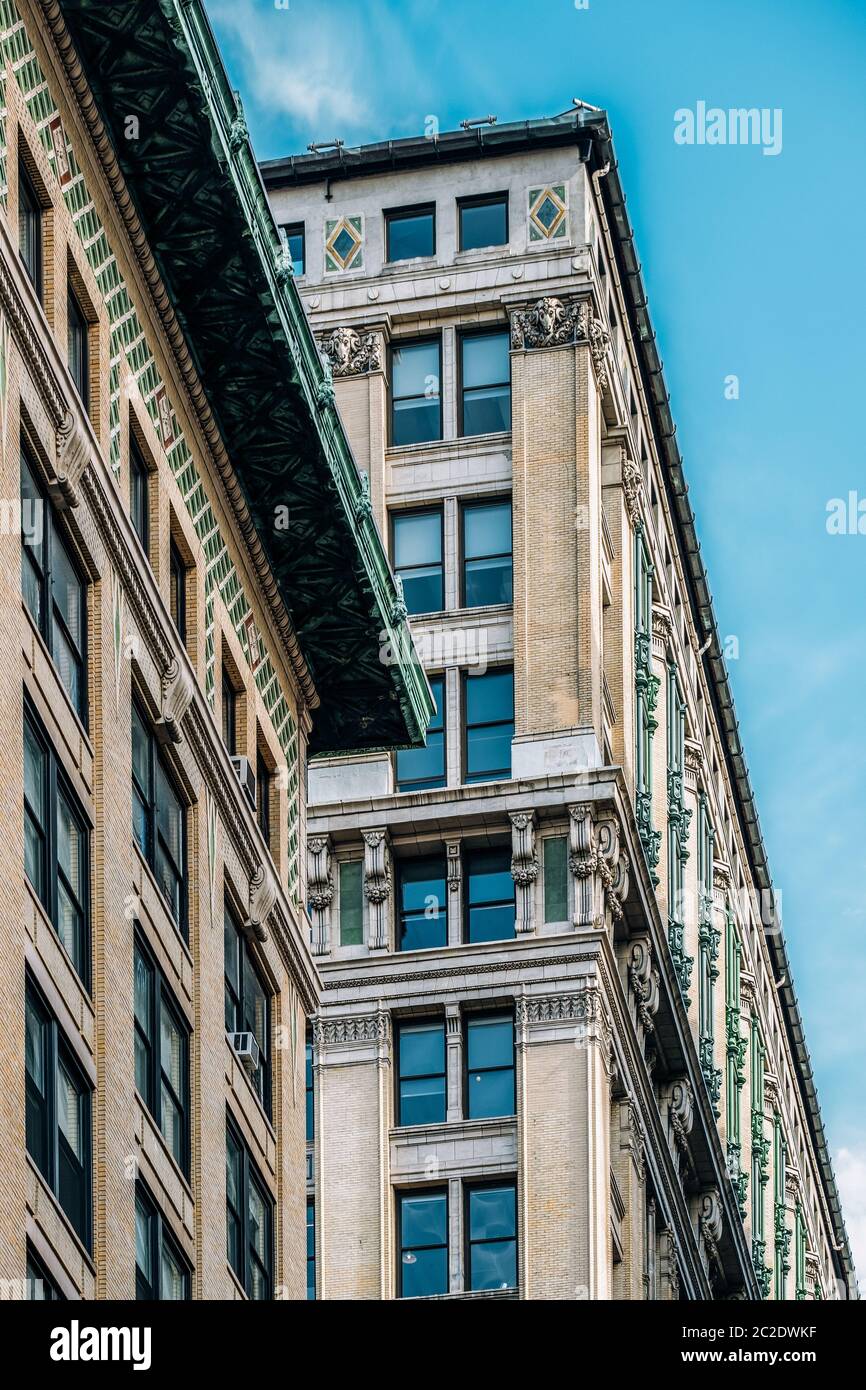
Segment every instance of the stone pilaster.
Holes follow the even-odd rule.
[[[536,928],[535,913],[535,887],[539,871],[539,863],[536,848],[536,817],[533,811],[509,812],[512,829],[512,850],[511,873],[515,884],[516,932],[518,936],[534,933]]]
[[[363,831],[364,850],[364,895],[369,905],[369,934],[368,945],[371,952],[388,950],[390,942],[390,915],[389,908],[392,886],[392,877],[390,843],[387,832],[383,827]]]
[[[334,885],[332,869],[332,845],[329,836],[312,836],[307,840],[308,862],[308,901],[312,924],[312,951],[314,956],[321,957],[329,955],[331,948],[331,908],[334,892]]]

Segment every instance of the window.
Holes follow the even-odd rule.
[[[130,514],[134,529],[148,558],[150,553],[149,472],[140,449],[132,432],[130,438]]]
[[[401,1299],[448,1293],[448,1204],[446,1191],[433,1191],[398,1194],[398,1217],[400,1248],[400,1262],[398,1274],[398,1295]]]
[[[251,1300],[270,1300],[273,1289],[273,1202],[245,1146],[230,1123],[226,1135],[227,1231],[227,1260]]]
[[[502,193],[461,200],[458,204],[459,224],[459,250],[465,251],[507,244],[508,240],[508,201],[507,194]]]
[[[447,945],[446,866],[444,855],[407,860],[399,865],[400,892],[400,937],[398,948],[403,951],[434,948]]]
[[[90,962],[89,879],[89,826],[40,724],[25,700],[24,737],[24,867],[28,878],[85,987],[89,987]]]
[[[313,1045],[312,1040],[308,1038],[305,1047],[305,1091],[306,1113],[306,1141],[308,1145],[314,1141],[315,1131],[315,1115],[313,1077]]]
[[[91,1226],[91,1095],[90,1088],[62,1034],[56,1020],[28,977],[25,1002],[26,1142],[28,1152],[83,1243],[89,1250]]]
[[[568,921],[567,848],[568,842],[566,836],[545,837],[542,843],[543,863],[544,923],[558,923]]]
[[[136,1086],[149,1111],[156,1121],[172,1156],[184,1174],[189,1177],[189,1122],[190,1092],[189,1069],[189,1028],[174,1000],[162,973],[142,942],[136,938],[134,950],[134,1014]]]
[[[512,603],[512,510],[510,500],[469,504],[462,509],[463,535],[463,603],[466,608]]]
[[[184,1301],[190,1298],[190,1270],[158,1208],[140,1179],[136,1185],[136,1300]]]
[[[514,1023],[510,1014],[469,1017],[466,1026],[466,1118],[475,1119],[512,1115],[515,1111],[514,1066]]]
[[[468,333],[461,334],[461,416],[460,435],[467,436],[507,431],[511,428],[510,344],[508,330],[497,330],[492,332]]]
[[[132,781],[133,833],[143,856],[153,871],[176,925],[185,939],[187,933],[186,914],[187,896],[186,873],[186,812],[157,746],[156,739],[136,702],[132,703]]]
[[[271,833],[270,814],[270,804],[272,777],[271,771],[260,749],[257,749],[256,779],[257,797],[257,815],[259,826],[266,843],[270,848]]]
[[[446,1118],[446,1049],[444,1021],[427,1021],[416,1024],[401,1024],[398,1030],[398,1122],[400,1126],[443,1123]]]
[[[364,938],[363,905],[363,860],[340,861],[339,868],[340,906],[340,946],[363,946]]]
[[[265,1112],[270,1117],[271,1112],[270,1015],[270,994],[261,978],[249,946],[230,911],[226,909],[224,915],[225,967],[225,1025],[227,1033],[248,1032],[254,1036],[259,1048],[259,1062],[250,1079]]]
[[[185,562],[181,553],[174,541],[171,540],[169,551],[170,612],[181,641],[185,646],[187,639],[187,571]]]
[[[391,348],[391,443],[395,446],[417,444],[442,438],[440,383],[441,379],[441,341],[437,338],[419,342],[396,345]]]
[[[32,618],[50,651],[59,676],[73,706],[84,722],[86,718],[86,663],[87,589],[59,527],[53,508],[37,481],[28,459],[22,451],[21,459],[22,545],[22,594]]]
[[[513,672],[509,670],[495,669],[482,675],[466,675],[464,688],[466,740],[464,781],[468,783],[509,778],[511,774],[511,746],[514,730]]]
[[[222,736],[224,744],[231,756],[235,756],[237,751],[237,695],[225,666],[223,665],[221,683],[222,723]]]
[[[296,278],[305,275],[305,229],[303,223],[285,225],[281,228],[292,263],[293,273]]]
[[[42,299],[42,209],[32,181],[23,161],[18,162],[18,196],[19,250],[23,264],[40,300]]]
[[[27,1241],[26,1259],[27,1299],[34,1301],[66,1301],[58,1286],[48,1273],[42,1262],[36,1255],[31,1245]]]
[[[316,1297],[316,1268],[315,1245],[315,1206],[314,1199],[307,1198],[307,1292],[306,1296],[308,1301],[314,1301]]]
[[[407,610],[411,614],[441,611],[444,606],[442,540],[443,519],[442,511],[437,508],[419,512],[395,513],[392,518],[394,569],[401,579]]]
[[[421,257],[432,257],[435,253],[435,205],[426,205],[385,212],[387,249],[386,254],[387,261],[394,262]]]
[[[516,1192],[514,1184],[468,1188],[467,1192],[468,1280],[467,1286],[470,1291],[517,1288]]]
[[[71,285],[68,289],[67,302],[68,366],[85,411],[89,409],[89,325]]]
[[[426,746],[422,748],[397,751],[396,757],[397,785],[400,792],[416,791],[425,789],[446,787],[445,737],[443,720],[444,696],[444,677],[437,677],[429,680],[435,703],[435,712],[428,730]]]
[[[511,875],[511,859],[510,850],[470,850],[466,856],[466,938],[471,943],[513,938],[515,932],[515,911],[514,882]]]

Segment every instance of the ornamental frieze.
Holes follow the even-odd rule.
[[[382,1010],[373,1014],[349,1016],[333,1019],[316,1018],[313,1025],[316,1043],[320,1045],[334,1045],[369,1042],[388,1042],[390,1034],[390,1024],[388,1014]]]
[[[335,329],[321,341],[320,345],[329,362],[333,376],[342,377],[364,374],[382,369],[382,339],[378,332],[360,333],[346,325]]]

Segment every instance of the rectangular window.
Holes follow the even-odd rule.
[[[542,842],[543,850],[543,871],[544,923],[560,923],[568,920],[567,861],[568,840],[566,836],[545,837]]]
[[[435,205],[424,205],[385,212],[387,252],[386,256],[388,263],[435,255]]]
[[[445,856],[436,856],[405,860],[399,866],[399,893],[400,913],[398,949],[403,951],[436,948],[447,945],[446,865]]]
[[[467,675],[464,681],[465,732],[465,754],[464,781],[468,783],[511,778],[511,747],[514,731],[513,671],[498,668],[477,676]]]
[[[292,263],[294,277],[302,277],[305,273],[305,228],[303,223],[285,225],[281,228]]]
[[[259,826],[266,843],[270,848],[271,835],[270,804],[272,782],[272,773],[260,749],[257,752],[256,782],[257,800],[257,815]]]
[[[68,365],[82,404],[89,411],[89,325],[71,285],[68,289],[67,303]]]
[[[43,294],[42,271],[43,252],[42,241],[42,208],[31,179],[23,161],[18,162],[18,195],[19,251],[27,274],[33,285],[40,300]]]
[[[444,1021],[426,1021],[415,1024],[400,1024],[398,1031],[398,1126],[444,1123],[446,1117],[446,1049]]]
[[[26,1263],[27,1299],[33,1301],[66,1301],[64,1295],[28,1242],[26,1249]]]
[[[142,1182],[138,1180],[136,1187],[136,1300],[184,1301],[190,1298],[191,1273],[189,1265],[181,1253],[161,1213]]]
[[[471,943],[508,939],[515,935],[515,888],[511,873],[511,855],[509,849],[468,851],[466,857],[466,939]]]
[[[225,746],[231,756],[235,756],[237,752],[237,695],[226,668],[223,665],[221,681],[222,723],[222,738]]]
[[[181,641],[185,646],[187,639],[187,567],[179,549],[172,539],[169,550],[170,612]]]
[[[469,1120],[511,1115],[515,1113],[514,1048],[514,1024],[511,1014],[469,1016],[466,1025],[466,1113]]]
[[[463,589],[463,605],[468,608],[512,603],[513,593],[512,568],[512,509],[510,500],[468,504],[462,508]]]
[[[516,1191],[514,1183],[492,1186],[472,1187],[467,1190],[467,1287],[470,1291],[516,1289],[517,1285],[517,1256]]]
[[[443,717],[444,693],[444,677],[430,678],[430,685],[435,704],[435,712],[428,730],[426,746],[422,748],[397,751],[396,757],[397,787],[400,792],[446,787],[446,766],[445,737]]]
[[[227,1260],[251,1300],[270,1300],[273,1295],[273,1226],[274,1204],[243,1142],[230,1123],[227,1127],[226,1143]]]
[[[189,1072],[189,1028],[163,976],[151,954],[140,940],[136,939],[134,950],[134,1015],[136,1088],[157,1124],[175,1161],[185,1176],[189,1176],[190,1087]]]
[[[396,513],[392,515],[393,552],[395,573],[401,578],[407,610],[411,614],[442,611],[444,604],[443,575],[443,514],[440,508],[429,508],[420,512]]]
[[[364,938],[363,905],[363,860],[340,861],[339,868],[340,910],[340,946],[363,946]]]
[[[64,537],[52,506],[40,485],[26,455],[21,453],[22,552],[22,594],[32,618],[49,649],[62,684],[83,723],[86,719],[86,659],[87,587]]]
[[[465,251],[507,244],[509,238],[508,227],[508,196],[504,193],[458,200],[459,228],[459,250]]]
[[[305,1047],[305,1092],[306,1114],[306,1144],[314,1143],[315,1129],[315,1118],[313,1072],[313,1042],[308,1037]]]
[[[248,1032],[254,1036],[259,1048],[259,1062],[249,1078],[266,1114],[271,1116],[271,994],[262,979],[248,943],[230,911],[226,909],[224,913],[225,969],[225,1026],[228,1033]]]
[[[315,1229],[315,1203],[313,1198],[307,1198],[307,1221],[306,1225],[307,1237],[307,1300],[313,1302],[316,1298],[316,1268],[315,1245],[316,1234]]]
[[[400,1262],[398,1272],[398,1296],[404,1299],[448,1293],[448,1203],[446,1190],[398,1193],[398,1215]]]
[[[463,437],[508,431],[511,427],[510,342],[508,330],[464,333],[460,335],[461,423],[459,432]]]
[[[135,699],[132,708],[132,798],[133,832],[141,852],[153,871],[179,932],[187,939],[186,828],[186,809],[176,790],[153,733]]]
[[[442,425],[440,385],[441,379],[441,341],[436,338],[418,342],[395,344],[391,350],[391,444],[395,446],[416,444],[442,439]]]
[[[91,1090],[46,1003],[28,977],[26,981],[25,1013],[26,1141],[28,1152],[86,1248],[91,1248]]]
[[[24,870],[83,984],[89,988],[90,965],[89,826],[39,721],[25,701],[24,727]]]
[[[130,512],[132,523],[146,556],[149,558],[150,550],[149,472],[134,434],[130,431]]]

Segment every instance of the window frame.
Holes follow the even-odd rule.
[[[471,908],[480,904],[471,903],[470,882],[472,877],[471,862],[473,858],[485,855],[499,854],[503,859],[509,858],[510,852],[507,847],[492,846],[465,850],[462,868],[463,892],[463,913],[462,934],[463,944],[468,945],[487,944],[488,938],[481,938],[474,942],[471,937]],[[492,899],[480,905],[500,907],[511,904],[515,912],[515,918],[511,936],[490,938],[491,941],[505,941],[514,939],[516,933],[516,885],[512,882],[512,895],[505,899]]]
[[[427,1016],[408,1017],[397,1020],[395,1031],[395,1127],[403,1129],[446,1124],[448,1109],[448,1064],[447,1025],[444,1017],[432,1014]],[[402,1067],[402,1040],[405,1035],[421,1029],[435,1028],[442,1034],[442,1072],[413,1073],[404,1077]],[[428,1080],[437,1079],[442,1076],[442,1118],[437,1120],[428,1120],[411,1123],[403,1119],[404,1102],[401,1084],[405,1080]]]
[[[238,692],[233,683],[225,661],[221,667],[221,737],[230,757],[237,757],[237,734]]]
[[[89,415],[90,401],[90,364],[89,360],[90,338],[90,322],[85,313],[71,280],[67,280],[67,354],[69,370],[86,413]],[[80,381],[75,369],[73,359],[73,333],[81,335],[81,374]]]
[[[136,437],[134,430],[130,426],[129,452],[130,520],[149,564],[150,562],[151,527],[150,508],[150,480],[151,470],[148,466],[144,453]]]
[[[26,691],[23,706],[22,732],[26,725],[42,752],[44,760],[42,793],[45,811],[45,824],[40,824],[35,812],[28,804],[25,778],[22,787],[22,805],[25,824],[28,816],[37,830],[42,848],[41,865],[43,884],[42,892],[30,879],[23,864],[25,876],[43,907],[66,957],[89,996],[91,990],[92,968],[92,938],[91,839],[93,827],[56,753],[44,726]],[[58,816],[61,796],[69,809],[81,835],[81,868],[82,890],[80,898],[76,896],[60,866]],[[59,903],[61,874],[65,890],[81,914],[80,967],[66,948],[59,931]]]
[[[463,1112],[467,1121],[483,1121],[490,1119],[510,1118],[516,1114],[516,1053],[515,1020],[513,1010],[485,1010],[467,1012],[463,1021]],[[491,1066],[470,1068],[469,1061],[470,1028],[474,1025],[508,1021],[511,1027],[511,1066]],[[512,1109],[500,1115],[474,1116],[470,1115],[470,1072],[485,1074],[510,1070],[512,1081]]]
[[[439,950],[448,945],[449,916],[448,911],[448,872],[447,857],[445,853],[427,853],[417,856],[413,856],[396,860],[396,875],[397,879],[395,925],[396,940],[395,945],[396,951],[412,953],[419,950]],[[444,938],[442,942],[432,946],[410,947],[403,947],[403,920],[404,916],[402,891],[405,871],[412,866],[434,862],[442,865],[443,896],[441,906],[441,911],[444,918]],[[417,912],[409,914],[414,918]]]
[[[262,1086],[260,1092],[253,1078],[249,1077],[251,1087],[267,1119],[271,1122],[273,1109],[272,1036],[274,1013],[273,992],[254,954],[236,913],[229,903],[224,902],[224,939],[226,932],[226,923],[230,922],[236,934],[237,954],[236,958],[238,987],[237,992],[228,974],[227,963],[224,959],[224,976],[225,1004],[231,993],[236,1022],[233,1029],[226,1028],[226,1033],[251,1031],[255,1037],[255,1030],[244,1025],[247,1010],[245,965],[248,963],[264,996],[266,1009],[264,1034],[266,1049],[256,1036],[260,1051],[260,1067],[262,1074]]]
[[[293,276],[298,280],[307,274],[306,242],[306,236],[305,221],[292,223],[281,224],[279,229],[284,239],[284,243],[292,260]],[[303,268],[299,271],[295,269],[295,258],[291,256],[290,239],[293,235],[301,237],[301,262]]]
[[[52,665],[69,704],[86,731],[89,718],[89,689],[88,614],[90,585],[71,541],[59,520],[42,479],[40,470],[31,451],[22,440],[19,467],[22,513],[21,539],[22,579],[22,600],[49,653]],[[80,615],[81,643],[75,643],[54,596],[55,566],[55,546],[62,551],[70,568],[80,584]],[[42,531],[43,563],[39,565],[33,554],[33,548],[27,545],[23,523],[23,477],[25,468],[42,510],[44,521]],[[79,697],[77,703],[63,680],[55,653],[55,627],[77,663]],[[26,563],[35,576],[39,594],[40,618],[33,614],[24,592],[23,567]]]
[[[435,259],[437,252],[437,214],[436,203],[427,201],[383,210],[385,229],[385,264],[388,266],[405,264],[414,261]],[[393,224],[403,221],[409,221],[427,214],[431,215],[432,250],[421,255],[404,257],[395,260],[391,253],[391,231]]]
[[[188,929],[188,851],[189,829],[188,825],[189,803],[178,787],[178,781],[170,764],[164,756],[145,706],[137,694],[133,692],[130,725],[137,715],[146,736],[148,747],[148,778],[151,785],[149,789],[141,788],[135,772],[134,758],[131,758],[131,801],[133,805],[136,791],[145,811],[147,848],[143,849],[136,838],[133,817],[133,838],[154,877],[170,917],[185,943],[189,944]],[[158,766],[180,804],[181,810],[181,864],[177,864],[158,832]],[[179,899],[179,918],[175,916],[173,906],[161,887],[156,860],[157,836],[161,841],[164,852],[178,875],[180,888]]]
[[[420,610],[409,616],[419,616],[445,611],[445,547],[444,524],[444,505],[440,503],[426,506],[393,509],[389,512],[390,548],[394,573],[402,579],[403,572],[408,568],[415,569],[434,570],[438,568],[441,587],[442,605],[439,609]],[[438,564],[427,564],[398,567],[396,554],[398,525],[400,521],[419,516],[437,515],[439,520],[440,554]]]
[[[239,1230],[239,1245],[243,1267],[241,1272],[231,1261],[228,1248],[228,1218],[226,1256],[228,1264],[246,1292],[248,1299],[253,1299],[252,1288],[252,1269],[254,1261],[263,1272],[268,1292],[265,1301],[273,1300],[275,1273],[275,1246],[274,1239],[275,1217],[275,1200],[252,1157],[239,1129],[227,1112],[226,1129],[226,1148],[227,1166],[230,1142],[234,1144],[240,1155],[240,1194],[242,1201],[242,1210],[234,1214],[238,1220]],[[249,1219],[250,1193],[253,1186],[258,1189],[268,1215],[267,1246],[267,1267],[263,1269],[260,1258],[252,1259],[249,1235]],[[228,1183],[226,1179],[226,1207],[229,1212]]]
[[[256,757],[256,817],[258,825],[269,851],[271,847],[271,830],[270,799],[273,777],[272,771],[260,746],[257,744]]]
[[[351,857],[337,860],[336,874],[338,886],[338,940],[335,945],[341,950],[356,951],[364,947],[366,943],[363,882],[364,884],[364,860],[355,853]],[[354,870],[359,870],[360,888],[360,940],[352,942],[343,941],[344,888],[344,870],[350,867]]]
[[[135,982],[133,986],[133,1029],[136,1039],[140,1034],[148,1054],[147,1094],[139,1090],[136,1076],[136,1090],[163,1139],[166,1148],[186,1179],[190,1178],[191,1154],[191,1028],[170,987],[152,951],[140,932],[134,934],[133,973],[134,982],[136,958],[139,954],[151,973],[150,1017],[148,1021],[150,1038],[143,1032],[135,1008]],[[182,1096],[177,1094],[173,1085],[166,1080],[162,1056],[162,1014],[163,1006],[177,1026],[184,1042]],[[172,1151],[169,1139],[162,1127],[162,1092],[164,1083],[168,1087],[170,1098],[175,1101],[182,1117],[182,1148],[179,1160]]]
[[[188,622],[187,581],[189,567],[173,535],[169,542],[169,604],[174,624],[182,643],[186,648],[188,635]]]
[[[517,1186],[516,1177],[505,1175],[493,1179],[478,1181],[468,1181],[463,1184],[464,1259],[466,1292],[483,1292],[472,1288],[472,1249],[477,1245],[503,1244],[512,1240],[515,1248],[515,1283],[501,1292],[513,1292],[520,1288],[519,1218],[517,1200]],[[471,1198],[473,1193],[484,1191],[511,1190],[514,1195],[514,1235],[473,1240],[471,1233]]]
[[[307,1195],[306,1202],[307,1260],[307,1301],[315,1301],[317,1293],[316,1229],[315,1196]]]
[[[514,535],[513,500],[512,495],[468,499],[460,502],[459,551],[460,579],[460,608],[472,612],[485,607],[513,607]],[[466,550],[466,518],[469,512],[473,510],[493,506],[509,506],[511,545],[509,552],[497,552],[486,555],[467,557]],[[470,605],[467,601],[467,563],[471,560],[487,560],[508,558],[511,563],[511,600],[495,605]]]
[[[19,149],[18,160],[18,247],[19,255],[27,276],[35,291],[40,304],[44,304],[44,217],[45,209],[43,200],[38,194],[34,180]],[[29,226],[35,228],[34,245],[34,264],[32,268],[25,256],[21,243],[22,211],[26,212]]]
[[[397,1210],[396,1248],[397,1262],[397,1298],[402,1299],[409,1296],[404,1294],[403,1281],[403,1257],[407,1250],[445,1249],[446,1258],[446,1288],[442,1291],[447,1294],[450,1290],[450,1213],[449,1190],[447,1185],[428,1188],[396,1188]],[[435,1197],[442,1198],[445,1203],[445,1245],[440,1244],[423,1246],[417,1245],[403,1246],[403,1228],[404,1224],[403,1209],[404,1201]],[[437,1297],[433,1295],[412,1295],[420,1298]]]
[[[482,251],[497,246],[508,246],[510,241],[510,220],[509,197],[508,190],[498,192],[474,195],[457,199],[457,210],[458,252]],[[463,227],[463,210],[467,208],[489,206],[504,206],[505,218],[505,232],[504,241],[487,243],[483,246],[466,248],[464,244]]]
[[[136,1181],[135,1201],[137,1210],[139,1202],[147,1211],[149,1222],[148,1235],[149,1253],[156,1275],[156,1291],[140,1292],[145,1280],[136,1259],[136,1301],[191,1301],[192,1269],[159,1205],[142,1179],[138,1177]],[[182,1270],[184,1281],[184,1293],[182,1300],[165,1300],[162,1295],[162,1253],[166,1245]]]
[[[31,1241],[27,1238],[26,1245],[26,1259],[27,1301],[68,1301],[57,1281],[48,1270],[44,1260],[38,1254]],[[37,1282],[41,1284],[43,1291],[43,1297],[39,1300],[34,1299],[33,1290]]]
[[[388,448],[421,449],[432,443],[439,443],[443,441],[444,424],[442,378],[442,334],[438,333],[390,341],[388,352]],[[438,426],[436,434],[432,438],[421,441],[397,444],[394,437],[395,405],[396,401],[422,400],[430,398],[423,395],[396,396],[394,389],[394,353],[407,348],[425,346],[435,343],[437,349],[439,390],[436,398],[438,409]]]
[[[469,772],[469,758],[470,730],[503,727],[511,723],[513,744],[515,719],[514,708],[513,666],[490,666],[482,675],[472,676],[468,671],[462,673],[461,688],[461,703],[462,757],[461,780],[463,785],[477,785],[511,780],[513,775],[513,761],[510,754],[509,769],[495,769],[491,772],[470,777]],[[495,720],[469,724],[468,719],[468,681],[473,680],[484,680],[486,676],[498,673],[503,674],[509,673],[512,677],[512,714],[510,720]]]
[[[510,347],[510,337],[508,327],[493,323],[479,326],[464,327],[457,330],[456,374],[457,378],[457,433],[459,439],[482,438],[489,434],[496,435],[511,434],[513,426],[511,418],[512,390],[512,381]],[[507,381],[487,382],[480,386],[465,388],[464,383],[464,345],[469,339],[498,336],[504,338],[508,347],[507,358],[509,366]],[[465,397],[467,390],[471,393],[493,388],[500,388],[507,385],[508,389],[509,409],[509,425],[503,430],[477,432],[467,435],[465,428]]]
[[[428,790],[440,790],[448,787],[448,767],[447,763],[448,741],[445,715],[446,695],[446,675],[444,671],[440,674],[427,676],[432,690],[435,684],[441,686],[441,699],[438,716],[441,721],[441,729],[430,726],[427,735],[442,733],[442,774],[433,779],[417,778],[407,780],[399,776],[399,761],[401,752],[414,752],[420,750],[398,750],[394,755],[394,780],[396,794],[406,794]]]

